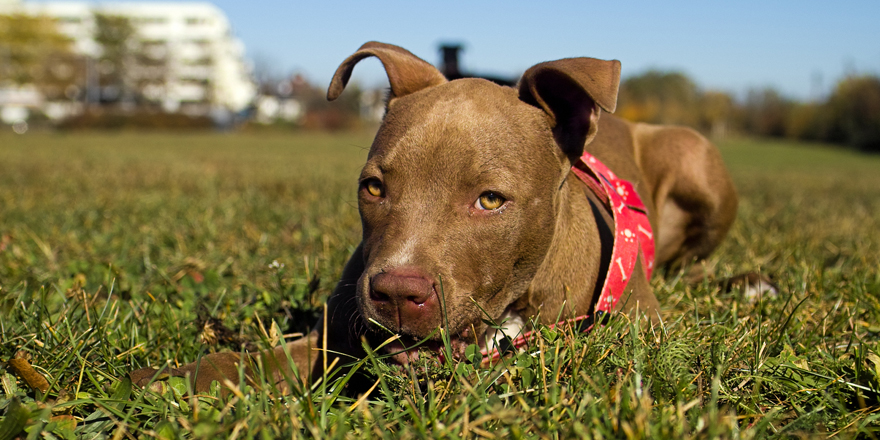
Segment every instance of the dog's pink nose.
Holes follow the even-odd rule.
[[[396,268],[389,271],[375,275],[370,279],[370,298],[376,308],[382,313],[395,313],[399,319],[398,326],[412,329],[421,328],[425,318],[432,315],[435,311],[438,301],[433,282],[425,273],[417,269],[405,268]]]

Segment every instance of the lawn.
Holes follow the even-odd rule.
[[[188,396],[178,381],[162,396],[131,387],[125,373],[141,366],[191,362],[207,352],[261,348],[308,329],[361,235],[355,195],[357,175],[370,143],[369,133],[336,135],[271,132],[199,134],[128,133],[0,135],[0,438],[362,438],[478,437],[495,438],[680,438],[879,437],[880,429],[880,158],[829,147],[766,141],[734,140],[719,143],[741,194],[739,218],[727,240],[709,261],[721,276],[756,269],[775,277],[782,294],[754,302],[708,285],[686,286],[675,273],[652,281],[664,309],[664,325],[654,328],[620,318],[586,336],[545,330],[535,349],[488,368],[456,362],[419,365],[419,373],[399,374],[371,360],[363,367],[379,377],[377,390],[364,401],[345,395],[341,381],[327,381],[290,397],[246,387],[231,395]]]

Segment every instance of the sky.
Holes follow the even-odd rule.
[[[621,60],[624,77],[655,69],[680,71],[690,76],[704,90],[723,90],[738,96],[750,88],[773,87],[792,98],[809,99],[825,96],[845,74],[861,73],[880,74],[880,0],[831,1],[826,0],[660,1],[508,1],[427,2],[388,0],[339,1],[217,0],[212,2],[227,14],[235,35],[245,43],[247,55],[259,69],[280,76],[296,71],[318,85],[327,85],[338,64],[366,41],[375,40],[402,46],[431,63],[439,63],[439,42],[463,43],[465,48],[460,61],[464,71],[516,77],[530,66],[543,61],[579,56]],[[355,69],[353,79],[368,87],[386,84],[380,62],[374,60],[361,62]]]

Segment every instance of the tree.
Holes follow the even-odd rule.
[[[754,135],[776,137],[785,136],[787,119],[792,107],[792,102],[787,99],[774,89],[770,88],[753,89],[748,92],[745,102],[739,110],[742,127],[746,132]]]
[[[621,83],[618,102],[618,114],[627,119],[645,122],[669,124],[681,124],[693,126],[699,124],[699,101],[700,93],[694,82],[681,72],[665,72],[650,70],[640,75],[627,78]]]
[[[843,142],[865,151],[880,152],[880,77],[865,75],[863,76],[852,76],[844,79],[838,83],[827,104],[827,108],[832,118],[830,140],[834,141]]]
[[[826,105],[821,103],[809,102],[805,103],[795,103],[787,114],[786,124],[785,137],[802,140],[817,141],[827,140],[830,133],[830,129],[831,119]]]
[[[73,53],[70,40],[58,32],[55,20],[44,16],[32,16],[21,14],[0,15],[0,85],[6,84],[18,87],[31,85],[36,87],[49,99],[60,99],[68,92],[70,87],[81,83],[84,72],[84,64],[81,58]]]
[[[699,115],[700,119],[700,128],[706,129],[715,138],[722,138],[727,135],[729,122],[733,113],[734,103],[730,95],[723,92],[715,91],[704,92],[700,97]]]
[[[159,104],[167,92],[166,88],[168,71],[169,48],[167,42],[162,40],[142,40],[137,43],[133,66],[133,85],[135,98],[140,105]]]
[[[94,38],[101,48],[101,54],[97,61],[98,81],[101,92],[100,98],[102,102],[116,102],[122,100],[131,100],[135,81],[133,74],[134,52],[133,47],[136,43],[134,39],[135,30],[128,17],[94,13],[95,27],[96,28]]]

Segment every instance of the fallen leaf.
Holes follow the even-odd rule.
[[[35,370],[28,361],[25,353],[20,351],[21,352],[16,353],[15,358],[9,360],[8,365],[14,374],[18,375],[30,388],[38,390],[45,394],[49,388],[49,383],[44,376]]]

